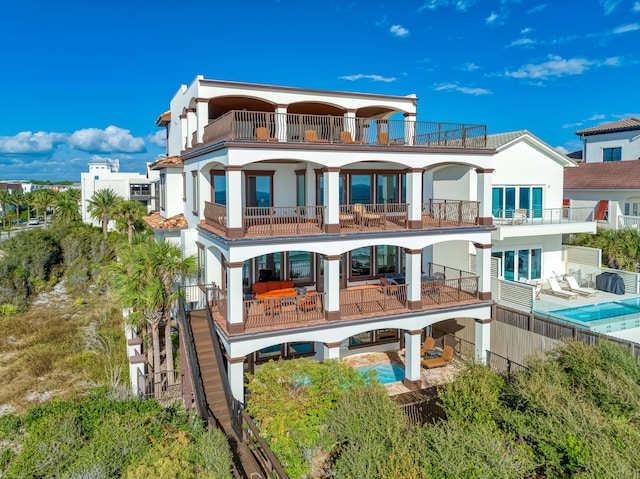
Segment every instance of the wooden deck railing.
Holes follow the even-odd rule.
[[[441,200],[432,199],[422,205],[422,219],[423,227],[436,226],[470,224],[477,224],[479,213],[479,201]]]
[[[324,206],[284,206],[282,207],[247,207],[243,208],[243,220],[244,234],[252,236],[282,236],[308,234],[317,234],[322,233],[324,221]]]
[[[247,329],[289,324],[308,321],[319,320],[324,319],[324,293],[310,293],[310,294],[287,297],[249,300],[243,301],[245,326]]]
[[[226,140],[255,140],[269,142],[323,143],[336,144],[395,146],[418,146],[464,148],[486,148],[486,126],[449,123],[378,119],[357,117],[349,118],[342,116],[265,112],[232,110],[213,120],[204,128],[203,143],[208,144]]]
[[[396,310],[406,308],[407,302],[407,285],[369,285],[362,287],[354,287],[340,290],[340,310],[343,315],[351,315],[381,312]]]
[[[405,203],[359,204],[340,205],[339,223],[342,229],[346,229],[355,228],[360,230],[367,229],[373,229],[394,230],[407,228],[407,209],[408,205]]]

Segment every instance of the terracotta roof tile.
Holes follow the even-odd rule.
[[[622,131],[640,129],[640,119],[631,117],[633,118],[628,118],[614,122],[607,123],[584,129],[576,131],[576,135],[591,135],[603,133]]]
[[[581,163],[576,167],[572,168],[566,168],[564,172],[564,189],[640,189],[640,160],[630,160],[628,161]]]
[[[164,157],[156,160],[150,164],[150,168],[155,169],[162,166],[167,167],[183,167],[183,161],[181,157],[177,156],[171,156],[169,157]]]
[[[159,212],[155,212],[143,217],[143,219],[149,226],[151,228],[155,230],[166,229],[183,229],[188,227],[188,224],[183,214],[179,214],[168,218],[163,218]]]

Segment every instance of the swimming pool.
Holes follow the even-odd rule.
[[[631,328],[640,327],[640,297],[636,297],[623,300],[586,305],[582,306],[549,311],[546,315],[553,319],[557,319],[575,324],[581,327],[597,332],[605,333],[618,331]]]
[[[403,380],[405,376],[405,370],[402,365],[395,363],[383,363],[378,365],[366,366],[356,368],[361,374],[365,374],[369,371],[373,371],[375,372],[380,383],[385,384]]]

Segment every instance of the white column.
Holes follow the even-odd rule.
[[[233,397],[242,403],[244,403],[244,358],[233,358],[228,361],[227,374],[228,376],[230,389]]]
[[[352,140],[357,141],[356,114],[356,110],[347,110],[344,114],[344,127],[343,129],[351,134]]]
[[[187,146],[188,127],[187,124],[187,117],[186,113],[180,115],[180,122],[181,142],[180,149],[181,151],[186,150]]]
[[[475,322],[475,360],[485,365],[487,361],[487,353],[490,349],[490,333],[491,319],[486,319],[482,320],[476,319]]]
[[[229,328],[229,332],[242,332],[244,329],[243,304],[243,280],[242,276],[243,262],[237,262],[233,263],[226,263],[227,279],[227,324]]]
[[[334,256],[326,256],[323,258],[324,264],[324,283],[325,305],[325,315],[326,319],[331,320],[339,319],[340,315],[340,265],[341,255],[336,255]]]
[[[491,244],[474,244],[476,252],[476,273],[478,276],[478,287],[479,299],[486,300],[491,300]]]
[[[405,145],[415,145],[416,127],[416,113],[405,113],[404,118],[405,116],[404,132],[405,130]]]
[[[328,167],[323,171],[324,193],[325,217],[325,232],[330,233],[339,233],[339,214],[340,210],[339,197],[339,178],[340,168]]]
[[[405,334],[405,383],[411,389],[419,387],[421,379],[420,351],[421,347],[421,330],[416,331],[407,331]],[[413,385],[413,388],[409,386]]]
[[[238,229],[242,232],[242,167],[238,166],[228,166],[225,168],[226,174],[226,189],[227,217],[227,229]]]
[[[208,117],[208,99],[204,98],[197,98],[196,101],[197,132],[197,143],[202,143],[203,141],[204,128],[208,125],[209,118]]]
[[[422,250],[406,250],[406,276],[408,309],[422,309],[421,296],[421,286],[422,264]]]
[[[407,200],[408,204],[407,219],[407,227],[410,229],[418,229],[422,228],[422,216],[423,186],[422,181],[423,169],[409,169],[406,173]]]
[[[476,169],[477,177],[477,191],[478,201],[480,202],[479,209],[479,218],[480,224],[493,224],[492,220],[492,175],[493,169]]]
[[[196,116],[195,109],[187,109],[187,148],[194,146],[192,140],[193,134],[197,129],[197,121]]]
[[[337,342],[335,343],[324,343],[323,354],[323,361],[332,360],[340,360],[340,349],[341,343]]]
[[[275,134],[279,142],[287,142],[287,109],[288,105],[277,105],[275,111],[274,119],[276,128],[275,129]]]

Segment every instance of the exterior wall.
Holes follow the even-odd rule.
[[[451,241],[444,243],[440,243],[433,246],[433,258],[432,262],[464,271],[470,271],[469,256],[470,250],[475,252],[475,248],[468,241]]]
[[[460,165],[458,166],[451,166],[439,169],[433,172],[433,199],[441,199],[477,200],[477,184],[475,172],[473,172],[466,166]],[[432,196],[425,196],[426,199]]]
[[[628,201],[640,202],[640,193],[636,190],[585,190],[566,189],[564,193],[565,198],[570,200],[571,207],[595,207],[599,200],[609,200],[609,208],[608,221],[598,220],[598,227],[610,229],[617,229],[620,227],[618,219],[624,212],[624,203]]]
[[[610,148],[621,147],[621,157],[622,161],[640,159],[640,130],[631,131],[584,136],[585,146],[583,156],[586,162],[603,162],[603,148]]]
[[[542,279],[549,277],[554,270],[559,273],[565,271],[565,267],[562,255],[562,239],[561,235],[551,235],[547,236],[531,236],[527,237],[511,238],[501,241],[494,241],[492,249],[495,252],[508,250],[527,249],[542,248]]]
[[[161,217],[168,218],[182,213],[186,214],[191,212],[190,200],[191,196],[186,196],[187,202],[183,202],[183,178],[181,169],[173,168],[167,168],[164,175],[165,181],[165,196],[164,209],[160,208]],[[187,171],[187,187],[190,187],[190,173]]]

